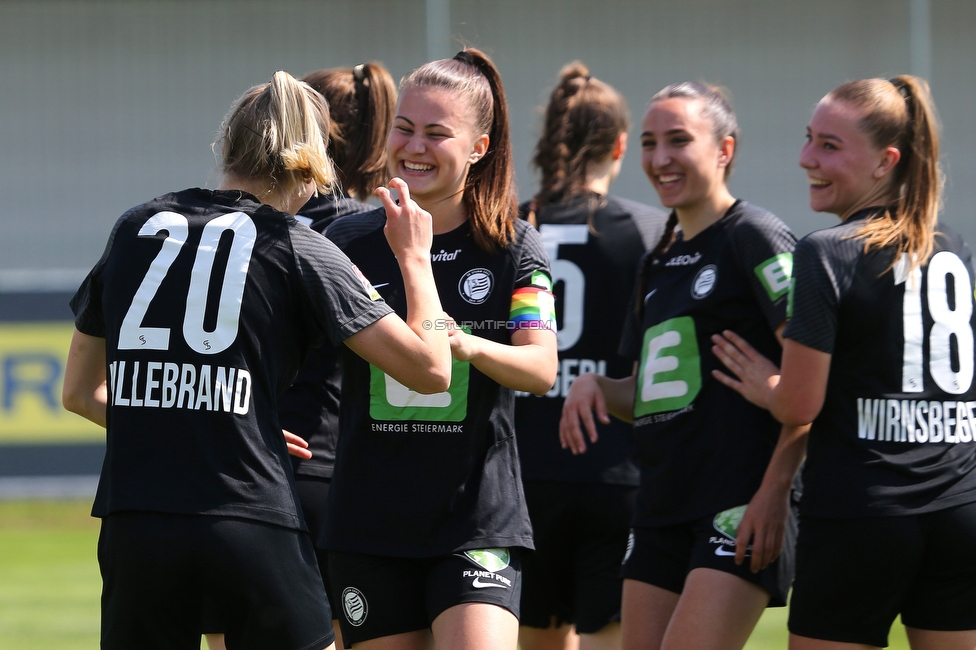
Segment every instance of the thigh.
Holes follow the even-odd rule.
[[[313,545],[305,532],[246,519],[206,517],[211,521],[209,525],[213,555],[207,558],[208,574],[208,595],[216,606],[224,627],[226,645],[230,650],[244,649],[325,647],[333,642],[330,607],[318,572]]]
[[[198,650],[202,631],[199,568],[194,541],[199,538],[199,532],[194,525],[196,517],[134,513],[114,513],[102,520],[97,552],[103,587],[101,602],[101,647],[106,649],[155,648]]]
[[[432,628],[435,650],[516,650],[518,641],[518,619],[511,611],[498,605],[479,602],[469,602],[450,607],[439,614],[432,623]]]
[[[580,498],[576,552],[570,569],[574,585],[573,589],[576,630],[581,634],[595,634],[609,624],[620,621],[620,608],[622,589],[621,566],[627,547],[630,523],[633,517],[637,488],[607,485],[586,485],[580,487],[584,492]]]
[[[418,636],[411,633],[428,631],[429,625],[426,603],[426,578],[430,560],[407,558],[399,558],[329,551],[329,568],[333,592],[337,597],[336,608],[344,642],[349,645],[404,634],[408,640]]]
[[[925,544],[920,565],[901,614],[905,625],[919,630],[946,631],[976,630],[976,502],[920,516],[924,522]]]
[[[621,633],[623,650],[659,650],[669,623],[680,597],[678,593],[644,582],[625,578],[623,582],[622,600]]]
[[[731,573],[705,568],[697,568],[690,572],[667,629],[662,645],[664,649],[679,650],[690,648],[701,650],[742,649],[769,601],[769,593],[761,586]]]
[[[576,542],[572,526],[567,530],[567,519],[574,524],[586,523],[573,516],[573,495],[569,493],[575,486],[571,484],[551,482],[526,482],[524,486],[526,502],[533,528],[534,551],[526,551],[522,556],[522,586],[520,608],[520,625],[533,628],[548,629],[555,622],[557,628],[574,620],[573,599],[572,564]]]
[[[879,517],[855,519],[825,519],[801,517],[797,549],[797,568],[790,608],[789,629],[792,634],[809,639],[885,647],[888,633],[908,594],[924,548],[921,524],[916,517]]]
[[[426,578],[426,606],[430,624],[446,610],[458,605],[477,603],[494,605],[511,613],[518,621],[521,592],[521,548],[492,548],[488,549],[474,549],[456,553],[433,560]]]

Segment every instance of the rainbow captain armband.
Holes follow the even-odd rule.
[[[508,326],[509,330],[530,329],[547,329],[556,332],[554,296],[548,288],[551,284],[547,276],[538,272],[533,274],[533,283],[540,286],[527,286],[513,291]]]

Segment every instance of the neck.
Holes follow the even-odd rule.
[[[426,201],[422,196],[416,199],[419,206],[431,214],[433,234],[437,235],[452,231],[469,219],[463,203],[463,190],[455,194],[444,198],[432,201]]]
[[[868,193],[863,197],[857,201],[843,213],[838,215],[841,219],[841,221],[845,221],[858,212],[866,208],[887,206],[893,203],[897,198],[889,187],[879,187]]]
[[[586,174],[586,180],[584,188],[595,193],[605,196],[608,192],[610,186],[619,172],[621,158],[616,160],[609,156],[606,160],[598,162],[594,162],[587,165]]]
[[[294,201],[288,201],[266,183],[267,182],[225,174],[222,178],[218,190],[237,190],[246,192],[256,197],[259,201],[276,209],[293,215],[304,203],[300,203],[294,210],[290,209]]]
[[[689,240],[719,220],[735,202],[735,198],[731,195],[724,184],[720,188],[710,194],[705,200],[692,206],[676,208],[677,217],[685,240]]]

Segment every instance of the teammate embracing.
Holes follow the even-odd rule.
[[[541,187],[533,200],[522,206],[522,214],[538,227],[551,261],[558,305],[562,305],[558,336],[561,371],[554,387],[544,396],[520,394],[516,400],[515,421],[524,486],[537,550],[524,558],[520,643],[521,650],[616,648],[620,643],[620,568],[634,511],[639,477],[629,425],[616,420],[599,428],[602,441],[583,455],[573,455],[560,447],[558,429],[564,398],[576,374],[595,371],[614,378],[630,374],[631,363],[617,354],[618,336],[630,305],[637,265],[645,250],[660,239],[666,216],[659,210],[607,194],[610,185],[619,173],[626,150],[629,119],[625,99],[609,85],[591,76],[583,63],[575,62],[564,67],[546,109],[544,126],[533,161],[541,173]]]
[[[664,236],[641,264],[635,301],[619,350],[636,361],[634,376],[616,380],[593,374],[577,377],[567,397],[559,433],[566,446],[578,453],[597,440],[594,416],[606,423],[610,414],[632,423],[641,477],[633,535],[623,567],[622,635],[624,649],[741,648],[767,605],[784,606],[792,574],[792,539],[795,526],[790,513],[791,484],[803,454],[793,429],[782,429],[768,412],[752,405],[710,375],[720,362],[709,352],[711,335],[732,327],[769,356],[779,355],[778,333],[784,327],[794,236],[779,219],[762,209],[732,197],[726,185],[736,150],[738,131],[735,116],[721,92],[694,82],[668,86],[653,97],[642,121],[642,164],[663,205],[672,209]]]
[[[118,219],[105,251],[72,300],[76,326],[65,372],[63,401],[67,408],[107,427],[107,450],[92,513],[102,519],[97,556],[103,580],[101,648],[199,649],[205,612],[220,620],[228,648],[309,650],[333,645],[330,610],[296,499],[291,466],[276,410],[277,396],[288,386],[309,349],[326,338],[361,355],[403,383],[429,394],[448,386],[451,360],[447,333],[424,329],[420,323],[441,314],[429,260],[431,218],[407,198],[404,183],[394,180],[402,195],[399,207],[384,193],[389,217],[386,230],[403,274],[410,326],[394,314],[335,246],[291,216],[317,191],[327,191],[333,175],[325,147],[329,109],[318,93],[281,71],[267,83],[250,89],[234,104],[221,130],[222,178],[219,190],[191,189],[168,194],[131,209]]]
[[[842,224],[807,235],[797,246],[791,316],[785,334],[781,371],[733,332],[716,338],[716,351],[739,381],[717,372],[717,377],[784,422],[812,423],[805,469],[796,577],[789,621],[791,650],[823,650],[886,646],[889,628],[900,613],[913,650],[974,650],[976,643],[976,421],[974,277],[970,249],[947,225],[938,221],[942,183],[935,109],[925,81],[914,76],[850,81],[828,93],[815,108],[799,161],[809,177],[811,208],[840,216]]]
[[[363,648],[424,649],[432,635],[435,649],[514,650],[517,642],[521,551],[533,544],[520,478],[512,414],[515,389],[540,394],[551,388],[557,368],[555,327],[548,261],[537,232],[517,216],[506,101],[497,69],[483,53],[469,48],[452,59],[429,62],[404,78],[387,151],[390,172],[405,179],[412,197],[432,215],[435,235],[429,255],[446,312],[423,325],[449,331],[454,361],[451,385],[444,393],[421,396],[376,366],[344,353],[340,433],[326,521],[332,588],[340,602],[343,642]],[[394,252],[385,241],[383,213],[379,211],[337,220],[326,233],[353,260],[395,310],[403,309],[403,281]]]

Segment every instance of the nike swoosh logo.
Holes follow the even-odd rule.
[[[733,556],[736,554],[735,551],[727,551],[724,546],[718,546],[715,550],[715,554],[718,556]]]
[[[384,287],[389,285],[389,283],[383,283],[379,284],[373,284],[372,286],[375,288],[379,288]]]
[[[479,577],[475,577],[472,583],[473,587],[480,588],[496,587],[506,589],[508,588],[504,585],[495,583],[489,583],[481,582]]]

